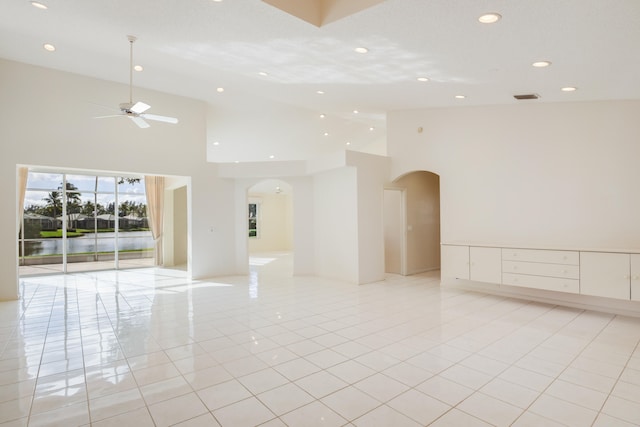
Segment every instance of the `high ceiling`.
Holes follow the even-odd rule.
[[[76,0],[41,0],[49,9],[38,9],[28,0],[3,0],[0,9],[0,57],[127,84],[128,80],[129,47],[126,35],[137,35],[134,62],[145,69],[134,74],[134,85],[204,100],[217,107],[238,107],[255,98],[262,105],[269,102],[346,117],[357,110],[364,116],[379,117],[392,110],[467,105],[512,104],[518,102],[553,102],[640,98],[640,0],[385,0],[363,10],[318,27],[259,0],[118,0],[98,1]],[[503,18],[495,24],[481,24],[477,17],[488,12],[498,12]],[[541,99],[533,101],[515,101],[512,95],[538,93]],[[534,68],[531,63],[544,60],[552,62],[548,68]],[[44,43],[54,44],[56,52],[43,50]],[[578,87],[574,92],[562,92],[561,87]],[[367,47],[369,53],[356,53],[358,47]],[[428,83],[416,80],[427,76]]]

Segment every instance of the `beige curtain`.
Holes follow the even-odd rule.
[[[24,212],[24,202],[26,190],[28,175],[28,167],[17,167],[17,179],[18,201],[18,213],[16,221],[17,223],[16,225],[18,230],[20,230],[22,226],[23,221],[22,220]]]
[[[150,226],[155,245],[154,252],[155,265],[163,265],[163,252],[162,243],[164,196],[164,192],[165,182],[164,177],[158,176],[145,176],[145,186],[147,202],[147,213]]]

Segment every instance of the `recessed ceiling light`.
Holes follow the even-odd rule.
[[[257,73],[261,76],[265,77],[268,76],[268,73],[263,71],[259,71],[261,72]]]
[[[52,52],[56,50],[56,47],[54,45],[47,43],[43,45],[43,47],[44,49],[50,52]]]
[[[490,24],[498,22],[501,18],[502,17],[500,14],[496,13],[488,13],[481,15],[478,19],[479,22],[485,24]]]
[[[226,90],[222,87],[219,87],[215,90],[219,93],[221,93],[225,91]]]
[[[351,142],[346,142],[346,144],[347,146],[351,145]]]
[[[538,68],[542,68],[547,67],[551,65],[551,62],[549,61],[537,61],[532,63],[532,66]]]
[[[418,77],[417,80],[421,82],[428,82],[430,79],[426,77]]]
[[[355,51],[355,52],[363,54],[366,53],[368,53],[369,50],[367,48],[363,47],[358,47],[354,49]]]
[[[316,91],[316,93],[320,95],[326,94],[325,93],[325,92],[321,90]]]
[[[221,2],[224,0],[211,0],[214,2]]]
[[[359,111],[357,110],[353,110],[354,115],[355,114],[359,114]]]
[[[49,8],[44,4],[40,2],[36,1],[31,1],[32,6],[36,7],[36,8],[45,10]]]
[[[275,157],[275,155],[270,155],[269,157],[270,159],[274,159]]]
[[[213,142],[214,147],[215,146],[218,146],[220,143],[217,141]]]
[[[372,131],[376,129],[374,127],[370,127],[369,130],[370,131]]]
[[[321,114],[318,116],[322,119],[323,119],[327,116],[325,114]]]
[[[329,134],[330,133],[326,132],[325,131],[324,136],[329,136]]]
[[[237,164],[238,163],[241,163],[237,160],[233,162]]]
[[[562,91],[567,92],[572,92],[577,90],[577,88],[575,87],[565,87],[561,88]]]
[[[134,70],[140,72],[144,70],[143,66],[139,65],[135,65],[134,68]]]
[[[464,99],[467,97],[464,95],[455,95],[455,98],[458,99]]]

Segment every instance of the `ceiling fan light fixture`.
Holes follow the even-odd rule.
[[[120,117],[127,117],[140,128],[149,128],[150,126],[146,120],[150,120],[155,121],[173,124],[178,124],[178,118],[145,113],[151,106],[141,101],[133,102],[133,74],[134,70],[139,71],[143,70],[142,66],[134,66],[133,57],[133,44],[138,38],[132,35],[126,35],[130,45],[129,80],[129,102],[119,103],[120,114],[107,116],[97,117],[95,118]]]

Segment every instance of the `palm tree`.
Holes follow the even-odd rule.
[[[51,215],[48,215],[55,219],[58,212],[62,213],[62,206],[61,193],[57,191],[51,191],[43,200],[48,204],[47,208],[47,213],[51,212]]]

